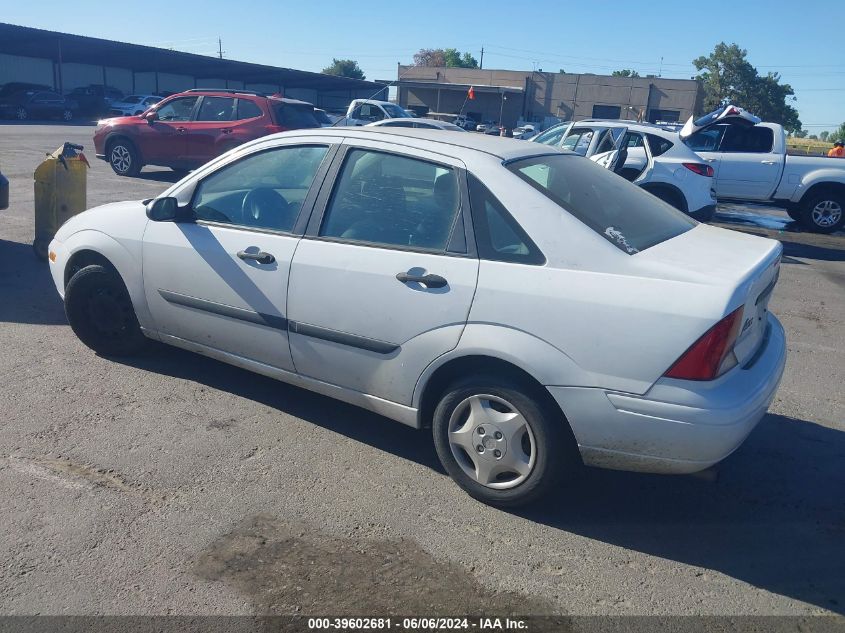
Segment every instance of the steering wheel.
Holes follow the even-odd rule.
[[[242,215],[244,224],[259,226],[266,228],[284,229],[288,227],[290,216],[288,201],[274,189],[267,187],[260,187],[250,191],[244,196],[242,204]]]

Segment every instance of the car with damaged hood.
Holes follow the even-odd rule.
[[[716,202],[712,189],[713,169],[679,140],[676,133],[659,126],[628,121],[596,120],[584,120],[571,123],[561,134],[558,127],[538,136],[533,141],[572,151],[605,167],[699,221],[709,221],[715,212]]]
[[[794,219],[810,230],[821,233],[832,233],[845,227],[845,163],[824,157],[788,155],[786,145],[786,132],[781,124],[767,122],[737,106],[728,105],[699,118],[690,117],[679,133],[684,143],[712,167],[715,194],[718,200],[763,203],[781,207]]]
[[[226,362],[369,409],[430,434],[443,467],[468,494],[502,507],[529,503],[570,484],[581,464],[658,473],[689,473],[705,469],[731,454],[759,422],[775,394],[787,358],[783,327],[767,308],[778,278],[782,248],[776,241],[701,224],[626,180],[573,153],[517,140],[434,130],[348,127],[294,131],[254,140],[205,165],[154,199],[110,204],[86,211],[63,224],[49,248],[50,271],[74,333],[91,349],[106,356],[137,355],[151,338]]]

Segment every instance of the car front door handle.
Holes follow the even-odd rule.
[[[773,165],[777,162],[776,161],[768,160],[764,160],[760,163],[767,165]]]
[[[447,285],[447,280],[441,276],[433,274],[419,275],[415,275],[404,272],[396,273],[396,279],[403,283],[408,283],[415,282],[425,286],[428,288],[441,288]]]
[[[254,253],[243,251],[238,251],[237,256],[243,260],[253,260],[260,264],[271,264],[275,262],[275,258],[272,254],[262,251]]]

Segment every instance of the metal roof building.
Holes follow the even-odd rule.
[[[382,89],[374,98],[386,98],[386,88],[378,83],[286,68],[219,58],[159,48],[0,23],[0,84],[16,81],[46,84],[63,93],[91,84],[111,85],[125,93],[151,94],[165,91],[176,92],[192,88],[226,88],[249,89],[273,93],[280,92],[288,97],[301,99],[327,109],[345,109],[351,99],[371,97]]]

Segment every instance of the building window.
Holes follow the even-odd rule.
[[[600,119],[621,119],[621,106],[599,105],[594,105],[592,111],[592,117]]]
[[[680,111],[676,110],[671,110],[651,109],[649,115],[649,121],[653,123],[661,122],[670,123],[675,123],[679,121],[680,117]]]

